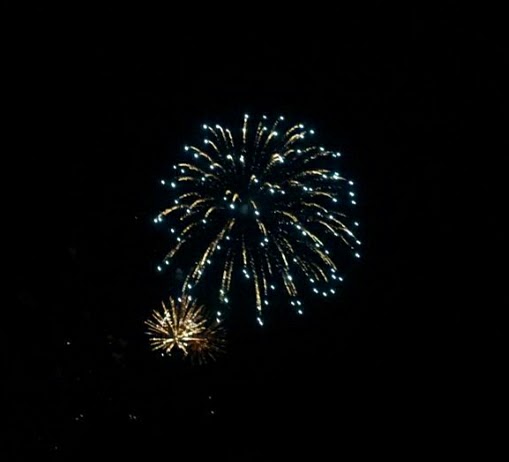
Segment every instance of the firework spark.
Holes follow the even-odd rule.
[[[160,350],[170,356],[174,349],[179,349],[183,352],[184,356],[188,356],[200,363],[204,363],[209,359],[215,359],[216,354],[222,351],[224,342],[223,331],[218,320],[211,320],[204,311],[204,307],[196,304],[189,295],[176,300],[170,297],[168,308],[162,301],[162,311],[153,310],[152,318],[146,321],[151,344],[154,350]]]
[[[185,146],[187,160],[173,166],[173,179],[160,181],[175,194],[171,204],[154,219],[155,223],[167,222],[173,244],[158,270],[189,251],[195,252],[196,258],[189,264],[184,289],[188,293],[204,279],[217,277],[218,297],[223,304],[228,304],[233,282],[242,279],[251,284],[257,311],[257,320],[263,326],[262,312],[269,303],[271,291],[282,289],[300,315],[304,311],[298,293],[302,282],[307,282],[313,291],[325,297],[335,295],[337,284],[343,280],[338,267],[339,259],[347,255],[359,258],[359,241],[352,230],[358,223],[349,218],[356,199],[352,181],[347,180],[334,166],[341,154],[311,143],[315,130],[305,128],[303,124],[286,126],[282,116],[269,124],[266,116],[252,123],[246,114],[239,135],[235,137],[230,130],[217,125],[203,125],[203,147]],[[334,240],[342,245],[328,247]]]

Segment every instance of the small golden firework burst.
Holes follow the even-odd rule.
[[[186,295],[176,301],[170,296],[168,306],[162,301],[162,311],[154,310],[150,319],[146,321],[151,344],[154,351],[160,350],[164,353],[171,355],[174,348],[181,350],[184,355],[199,363],[204,363],[210,359],[214,360],[217,354],[223,351],[224,341],[224,331],[218,320],[208,316],[203,305],[198,305],[190,296]]]

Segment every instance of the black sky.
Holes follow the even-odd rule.
[[[472,385],[482,375],[496,381],[501,334],[498,291],[487,291],[481,296],[466,282],[473,271],[487,285],[501,285],[502,275],[488,279],[482,272],[494,262],[483,254],[502,236],[495,208],[484,204],[482,191],[500,193],[499,172],[475,159],[493,149],[484,133],[501,131],[496,46],[456,10],[343,11],[340,7],[284,20],[238,14],[235,20],[168,12],[166,26],[155,25],[156,16],[107,10],[87,13],[72,11],[64,24],[49,10],[15,13],[21,24],[8,43],[10,121],[6,128],[15,143],[4,164],[12,165],[16,185],[6,200],[16,199],[7,224],[14,233],[14,305],[7,308],[7,399],[10,411],[7,449],[13,461],[26,452],[70,460],[107,453],[120,456],[149,454],[248,460],[286,460],[309,450],[316,461],[356,447],[359,452],[401,451],[408,446],[416,453],[446,444],[461,447],[476,410],[485,406]],[[153,268],[168,246],[150,220],[166,200],[158,183],[202,122],[235,121],[245,112],[275,114],[312,122],[326,143],[344,152],[345,166],[358,183],[363,259],[353,267],[341,295],[326,301],[306,297],[309,308],[303,320],[278,312],[263,330],[245,321],[230,332],[227,354],[216,363],[200,368],[151,353],[142,323],[168,291]],[[480,244],[473,229],[485,222],[493,239]],[[495,175],[487,190],[480,178],[487,173]],[[486,338],[491,355],[480,354]],[[458,218],[465,224],[459,230],[452,224]]]

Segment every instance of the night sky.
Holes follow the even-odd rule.
[[[443,445],[463,448],[474,410],[484,406],[471,383],[496,371],[503,330],[492,307],[504,305],[494,292],[477,295],[465,276],[492,264],[479,247],[489,249],[502,233],[478,194],[482,183],[467,175],[488,122],[473,124],[479,113],[496,120],[498,91],[487,64],[496,53],[457,11],[390,11],[380,7],[373,11],[310,11],[290,20],[240,15],[235,19],[169,13],[166,26],[150,26],[157,16],[140,19],[134,10],[121,17],[116,10],[68,13],[73,20],[63,24],[49,10],[23,12],[7,51],[10,122],[4,127],[13,139],[12,160],[15,188],[7,191],[9,219],[3,222],[15,236],[4,243],[14,255],[14,305],[6,306],[5,341],[8,461],[43,455],[63,461],[105,455],[117,457],[159,455],[166,459],[287,460],[309,453],[313,460],[338,460],[347,449],[360,453],[421,453]],[[259,328],[248,302],[233,307],[238,315],[228,333],[227,351],[217,362],[201,367],[151,352],[144,321],[168,294],[168,282],[154,270],[170,244],[151,221],[168,200],[159,183],[182,152],[182,146],[197,139],[202,122],[238,125],[244,113],[267,114],[312,123],[322,142],[343,152],[342,166],[357,183],[362,259],[351,264],[342,291],[333,298],[304,297],[307,309],[303,317],[295,317],[287,305],[272,306],[265,327]],[[480,221],[491,227],[492,240],[485,242],[472,230]],[[466,220],[459,231],[452,226],[455,218]],[[484,338],[492,354],[481,354]],[[489,281],[495,286],[503,281],[500,274]],[[489,126],[495,132],[503,127],[500,121]],[[489,310],[489,322],[479,320]]]

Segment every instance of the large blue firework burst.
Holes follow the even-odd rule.
[[[171,204],[154,219],[155,224],[166,222],[171,238],[171,248],[157,269],[161,271],[177,259],[185,274],[183,291],[188,294],[197,286],[205,284],[214,290],[222,305],[232,304],[231,293],[233,284],[242,279],[250,284],[246,287],[254,296],[258,322],[263,325],[263,313],[270,304],[272,291],[283,291],[297,313],[302,314],[301,288],[307,286],[315,293],[325,297],[334,296],[349,258],[360,258],[358,247],[360,243],[353,231],[358,224],[351,216],[357,201],[353,181],[347,179],[338,168],[340,153],[313,143],[314,131],[301,124],[288,125],[282,116],[271,122],[265,116],[253,122],[246,113],[239,134],[219,125],[202,125],[204,137],[199,146],[185,146],[182,162],[174,165],[172,178],[160,180],[172,193]]]

